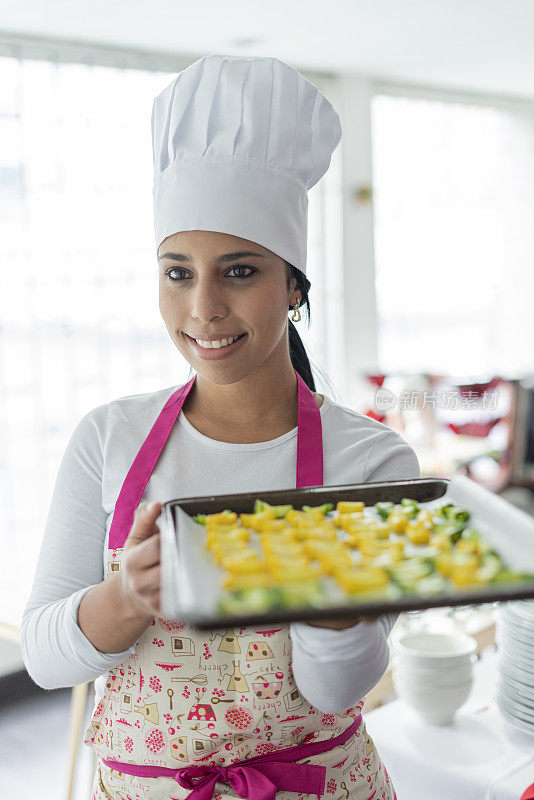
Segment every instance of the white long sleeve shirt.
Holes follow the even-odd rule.
[[[175,386],[157,392],[123,397],[95,408],[83,417],[72,434],[59,467],[30,596],[23,612],[21,646],[24,663],[33,681],[44,689],[67,687],[95,680],[96,705],[103,694],[107,671],[123,662],[135,649],[135,644],[126,651],[105,654],[96,649],[79,628],[77,613],[83,594],[103,581],[109,534],[115,502],[128,470],[167,399],[179,387]],[[243,444],[222,442],[206,437],[192,426],[182,409],[140,501],[156,500],[162,502],[183,497],[257,491],[295,488],[297,428],[269,441]],[[387,667],[389,656],[387,637],[399,615],[386,613],[374,621],[364,621],[341,631],[313,627],[301,622],[290,623],[294,677],[298,688],[312,705],[329,714],[350,708],[376,684]],[[392,429],[325,396],[320,408],[323,436],[324,486],[421,477],[418,461],[413,449]]]

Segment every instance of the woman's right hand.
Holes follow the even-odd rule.
[[[121,568],[118,573],[121,583],[122,592],[125,599],[137,609],[140,615],[150,617],[161,616],[160,603],[160,544],[159,529],[155,521],[160,514],[163,503],[157,502],[151,504],[144,502],[135,510],[134,521],[125,543],[122,557]],[[153,505],[149,510],[148,505]]]

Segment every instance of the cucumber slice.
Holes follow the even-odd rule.
[[[256,499],[253,511],[253,513],[258,513],[269,510],[275,512],[275,518],[281,518],[285,517],[288,512],[293,509],[293,506],[289,504],[285,505],[272,506],[265,502],[259,499]]]
[[[436,524],[434,528],[434,533],[444,533],[450,537],[452,542],[457,542],[461,537],[467,523],[464,521],[460,521],[453,523],[449,522],[446,523]]]
[[[414,519],[417,514],[420,510],[417,501],[407,498],[401,498],[401,506],[403,511],[409,519]]]
[[[287,607],[302,606],[306,606],[319,607],[324,605],[327,598],[320,581],[312,581],[299,581],[289,582],[282,584],[278,587],[280,592],[280,604]]]
[[[481,569],[492,578],[496,576],[505,567],[501,559],[497,554],[491,552],[482,556],[481,561]]]
[[[525,572],[521,572],[503,568],[494,576],[491,582],[494,583],[513,582],[530,581],[534,581],[534,574]]]
[[[374,507],[379,515],[383,520],[387,520],[388,515],[394,508],[394,502],[377,502]]]
[[[378,588],[358,591],[347,595],[345,602],[352,605],[356,605],[370,601],[377,600],[390,600],[392,601],[400,599],[404,593],[399,587],[392,583]]]
[[[435,571],[433,559],[428,559],[418,560],[411,559],[391,567],[385,567],[394,583],[405,591],[410,592],[416,591],[418,582]]]
[[[433,573],[419,580],[415,587],[415,591],[418,596],[429,596],[441,594],[447,590],[449,586],[449,584],[445,577],[439,574]]]
[[[453,509],[454,505],[451,503],[447,504],[445,504],[437,509],[435,513],[440,516],[446,518],[448,517],[448,514],[449,510]]]
[[[312,507],[305,505],[302,507],[302,511],[320,511],[324,515],[333,510],[335,506],[331,503],[326,503],[320,506]]]
[[[218,607],[219,612],[228,614],[246,612],[250,613],[257,612],[262,612],[267,610],[278,604],[278,595],[277,591],[270,588],[259,587],[251,589],[238,589],[230,592],[219,600]]]

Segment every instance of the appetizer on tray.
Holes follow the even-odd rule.
[[[295,606],[325,607],[379,599],[394,600],[408,595],[429,596],[493,583],[534,580],[534,574],[510,569],[501,553],[471,525],[471,511],[449,502],[431,509],[413,499],[403,498],[399,504],[385,501],[367,507],[364,502],[342,501],[297,509],[290,505],[273,506],[260,499],[256,500],[253,513],[236,513],[230,509],[214,514],[197,514],[194,519],[206,527],[205,546],[223,572],[218,610],[222,614],[248,613]]]
[[[201,628],[303,620],[360,617],[434,607],[534,598],[534,519],[498,495],[488,491],[464,475],[447,478],[423,478],[385,482],[303,488],[172,499],[163,505],[161,519],[162,607],[163,615]]]

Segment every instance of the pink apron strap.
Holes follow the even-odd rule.
[[[296,488],[318,486],[323,486],[323,455],[322,424],[320,412],[313,394],[301,377],[295,369],[298,383],[298,424],[297,447]]]
[[[123,483],[116,504],[109,536],[109,550],[123,547],[133,523],[134,515],[156,464],[197,375],[170,396],[155,422],[137,454]],[[295,369],[298,385],[298,417],[296,487],[323,486],[323,448],[321,415],[312,393]]]
[[[136,456],[124,481],[117,500],[109,535],[109,549],[122,548],[133,523],[134,515],[149,479],[188,394],[196,378],[196,374],[185,386],[180,388],[168,399]]]

